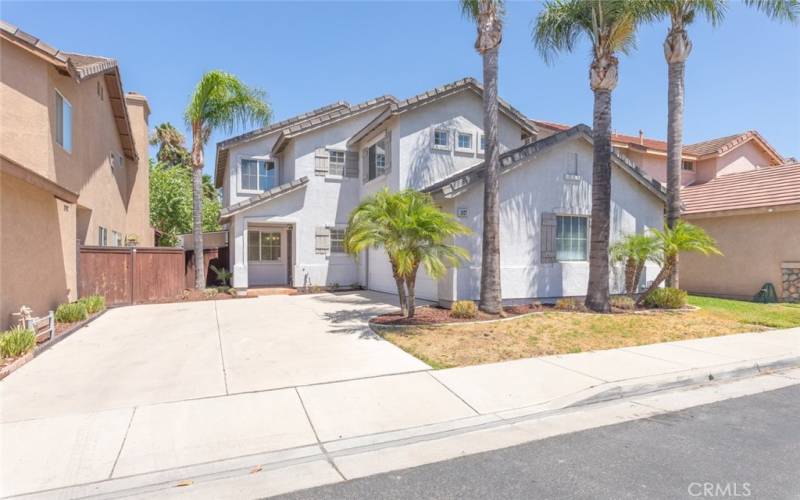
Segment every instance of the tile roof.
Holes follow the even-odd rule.
[[[310,180],[306,175],[290,182],[277,186],[256,196],[254,196],[246,200],[224,208],[220,212],[220,218],[223,222],[231,216],[244,211],[298,189],[307,184]]]
[[[682,189],[681,198],[684,205],[683,214],[690,214],[796,204],[800,204],[800,163],[791,163],[778,166],[763,167],[756,170],[729,174],[717,177],[705,183],[688,186]]]
[[[581,136],[591,143],[592,139],[592,129],[583,123],[534,142],[504,153],[500,157],[500,169],[501,173],[529,158],[533,158],[540,152],[572,137]],[[462,189],[479,177],[485,169],[485,162],[481,162],[466,169],[456,172],[450,176],[422,190],[431,193],[441,190],[444,194]],[[626,157],[612,152],[612,161],[664,202],[666,198],[664,188],[660,182],[652,178]]]
[[[98,56],[87,55],[74,53],[63,53],[68,57],[68,62],[74,69],[80,80],[111,70],[117,67],[117,61],[114,59]]]

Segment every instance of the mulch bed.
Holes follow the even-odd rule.
[[[480,311],[479,310],[475,318],[458,318],[451,316],[451,310],[436,306],[420,306],[415,309],[415,316],[412,318],[407,318],[401,315],[400,311],[384,314],[373,318],[370,322],[377,325],[389,326],[418,325],[430,325],[452,323],[467,323],[471,322],[497,320],[545,310],[546,306],[523,305],[504,307],[505,316],[490,314]]]
[[[172,303],[189,302],[215,300],[224,300],[235,299],[252,298],[250,295],[246,296],[232,295],[226,292],[219,292],[214,295],[207,295],[203,290],[191,289],[187,289],[183,294],[173,297],[168,297],[152,300],[145,302],[138,303],[135,305],[144,304],[151,304]]]

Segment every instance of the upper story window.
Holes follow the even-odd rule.
[[[240,189],[243,191],[265,191],[277,185],[277,169],[274,161],[249,159],[241,159],[240,176]]]
[[[101,246],[108,246],[108,232],[107,228],[100,226],[98,226],[98,245]]]
[[[55,98],[56,106],[55,111],[56,115],[55,134],[56,143],[60,145],[65,151],[72,152],[72,107],[68,100],[60,93],[56,90]]]
[[[556,216],[556,259],[559,261],[585,261],[588,257],[587,232],[588,218],[580,216]]]
[[[345,172],[346,162],[346,152],[337,150],[328,150],[329,158],[329,166],[328,173],[331,175],[344,176]]]
[[[456,150],[462,152],[473,152],[473,136],[471,133],[461,132],[457,132],[456,143]]]
[[[116,231],[112,230],[112,239],[113,245],[119,247],[123,246],[123,241],[122,234]]]
[[[682,164],[682,169],[686,171],[690,171],[694,172],[695,168],[694,162],[690,161],[683,161]]]
[[[435,129],[433,133],[433,148],[438,149],[449,150],[450,144],[450,133],[448,129]]]
[[[385,139],[380,140],[368,148],[368,170],[367,181],[372,180],[384,174],[386,169],[386,154]]]
[[[483,153],[485,152],[486,139],[484,134],[480,134],[479,142],[478,144],[479,148],[478,152],[482,154]]]

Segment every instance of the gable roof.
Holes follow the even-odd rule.
[[[309,182],[307,175],[289,182],[282,184],[239,203],[223,208],[220,212],[220,220],[224,222],[234,215],[250,209],[254,207],[272,200],[301,188]]]
[[[482,97],[483,87],[474,78],[468,77],[444,85],[395,103],[385,112],[377,117],[358,132],[348,141],[348,145],[355,145],[388,120],[393,117],[461,92],[472,91]],[[499,109],[511,119],[520,125],[522,129],[535,136],[538,131],[536,125],[523,114],[498,96]]]
[[[97,75],[103,75],[108,89],[109,100],[123,152],[127,158],[138,161],[138,156],[134,142],[130,120],[125,102],[125,95],[123,90],[120,71],[116,60],[104,57],[65,52],[51,46],[40,39],[23,31],[17,27],[5,21],[0,20],[0,36],[6,40],[53,65],[59,73],[71,77],[78,83]]]
[[[683,213],[687,215],[723,211],[800,204],[800,162],[719,176],[705,183],[688,186],[682,189],[681,197],[684,208]]]
[[[573,137],[581,137],[592,143],[592,129],[583,123],[534,142],[506,152],[500,155],[500,174],[504,173],[525,160],[534,157],[539,153],[555,146]],[[447,196],[456,196],[462,192],[464,188],[483,176],[486,167],[484,161],[473,166],[455,173],[448,177],[424,189],[423,192],[433,193],[440,191]],[[612,162],[634,178],[638,182],[664,202],[666,199],[665,189],[660,182],[652,178],[627,158],[623,156],[612,152]]]
[[[772,165],[779,165],[785,162],[784,158],[755,130],[735,134],[690,144],[683,144],[683,155],[698,160],[710,157],[723,155],[748,141],[753,140],[765,151],[770,158]],[[636,149],[650,149],[666,153],[667,145],[666,141],[651,138],[612,133],[611,139],[617,146],[630,147]],[[538,120],[533,120],[538,126],[557,131],[562,131],[571,127],[563,124]]]

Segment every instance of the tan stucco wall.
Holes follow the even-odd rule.
[[[725,256],[714,256],[706,257],[695,254],[680,255],[680,286],[691,292],[748,298],[756,294],[764,283],[771,282],[776,288],[779,298],[781,294],[781,262],[800,261],[800,208],[789,211],[718,217],[697,218],[692,216],[689,221],[702,227],[715,239]]]
[[[77,298],[75,220],[76,206],[57,199],[52,195],[15,177],[0,173],[0,328],[6,329],[12,321],[10,314],[17,311],[22,304],[33,308],[35,315],[44,315],[59,304]]]

